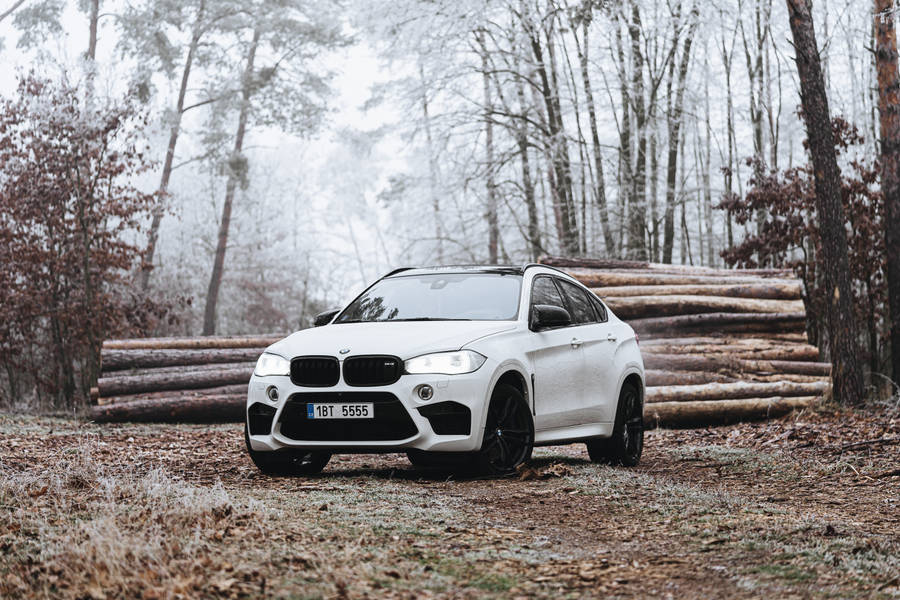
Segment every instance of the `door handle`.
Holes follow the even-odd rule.
[[[608,333],[607,337],[607,341],[611,342],[615,342],[617,339],[617,337],[612,333]]]
[[[572,349],[576,349],[578,348],[582,345],[582,341],[576,338],[572,338],[571,343],[570,341]]]

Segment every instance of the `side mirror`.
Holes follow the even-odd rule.
[[[326,325],[330,323],[332,319],[336,316],[340,309],[333,309],[317,314],[314,319],[314,326],[316,327]]]
[[[534,330],[565,326],[570,325],[572,321],[570,315],[566,309],[551,305],[545,305],[540,304],[532,306],[532,329]]]

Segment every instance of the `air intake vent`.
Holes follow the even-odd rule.
[[[347,385],[356,387],[389,385],[394,383],[399,379],[402,369],[402,362],[399,358],[392,356],[358,356],[345,359],[343,365],[343,373],[344,381]]]
[[[381,391],[350,391],[346,392],[320,391],[293,394],[286,403],[279,418],[281,435],[296,441],[382,441],[407,439],[417,434],[418,430],[409,414],[397,397],[390,393]],[[308,419],[308,403],[373,403],[374,417],[370,419]]]
[[[309,387],[329,387],[337,384],[340,377],[340,369],[338,361],[335,357],[322,356],[295,357],[291,362],[291,380],[295,385]]]

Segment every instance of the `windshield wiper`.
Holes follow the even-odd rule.
[[[470,321],[473,319],[453,318],[444,318],[422,317],[417,317],[413,318],[391,319],[385,320],[390,322],[423,321]]]

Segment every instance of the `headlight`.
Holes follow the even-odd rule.
[[[281,356],[269,353],[263,353],[258,360],[254,372],[258,376],[286,376],[290,374],[290,361]]]
[[[406,372],[412,374],[445,374],[449,375],[473,372],[482,366],[487,358],[478,353],[470,350],[464,350],[455,352],[446,352],[424,355],[407,360],[404,364]]]

